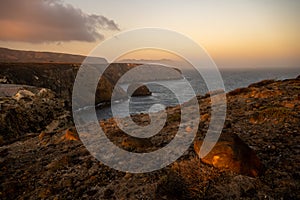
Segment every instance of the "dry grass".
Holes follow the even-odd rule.
[[[292,120],[293,118],[294,113],[290,108],[273,106],[271,107],[266,107],[255,113],[251,116],[253,122],[254,120],[255,122],[260,124],[266,122],[284,122],[288,120]]]
[[[199,160],[196,156],[194,158],[187,160],[178,161],[173,164],[169,172],[165,178],[164,176],[161,186],[160,190],[157,192],[162,196],[166,196],[170,199],[203,199],[205,196],[205,194],[211,180],[219,176],[221,174],[213,168],[203,164]]]

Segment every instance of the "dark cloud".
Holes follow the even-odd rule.
[[[118,25],[112,20],[100,15],[89,15],[85,13],[80,9],[76,8],[71,5],[65,4],[61,1],[57,0],[0,0],[0,40],[5,41],[18,41],[38,43],[41,42],[64,41],[71,41],[75,40],[80,41],[87,41],[91,42],[97,39],[102,39],[105,37],[98,31],[105,30],[119,30]]]

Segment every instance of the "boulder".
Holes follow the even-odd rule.
[[[204,157],[200,158],[203,163],[214,166],[216,168],[223,170],[227,170],[235,172],[240,174],[249,176],[256,177],[262,174],[264,166],[256,155],[254,151],[235,134],[222,133],[218,141],[210,152]],[[197,139],[194,143],[194,149],[196,153],[200,156],[200,149],[203,141]]]
[[[148,87],[140,83],[133,83],[128,86],[127,92],[128,94],[132,94],[131,96],[135,97],[140,96],[148,96],[152,94],[152,93],[148,88]]]

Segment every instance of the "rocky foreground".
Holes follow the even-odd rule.
[[[172,164],[160,170],[149,173],[139,174],[132,174],[118,171],[110,168],[95,159],[83,145],[78,136],[71,120],[71,115],[65,108],[65,102],[50,90],[36,87],[7,85],[2,91],[0,117],[1,124],[0,153],[0,199],[300,199],[300,77],[294,79],[279,81],[268,80],[253,84],[246,88],[237,89],[227,94],[227,115],[222,134],[220,139],[213,151],[206,157],[200,160],[197,154],[199,147],[209,125],[211,108],[209,95],[198,97],[201,115],[196,140],[181,158]],[[139,139],[128,136],[117,127],[114,118],[98,122],[110,140],[120,147],[133,152],[147,152],[156,150],[168,144],[176,134],[180,120],[180,106],[167,108],[168,115],[166,124],[160,133],[148,139]],[[149,117],[146,113],[132,117],[135,122],[140,125],[149,125]],[[184,106],[193,109],[192,105],[187,102]],[[194,127],[186,127],[187,134]],[[160,118],[161,113],[155,115]]]

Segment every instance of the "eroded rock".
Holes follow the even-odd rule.
[[[128,95],[129,94],[133,94],[131,96],[135,97],[140,96],[148,96],[152,94],[152,93],[148,88],[147,86],[140,83],[132,83],[134,84],[130,84],[127,90]]]
[[[236,135],[237,134],[222,133],[218,141],[210,152],[204,157],[199,159],[203,162],[213,166],[219,169],[225,170],[229,170],[241,174],[256,177],[262,174],[264,168],[263,165],[253,150]],[[194,143],[194,148],[195,152],[199,155],[200,151],[203,141],[197,140]]]

